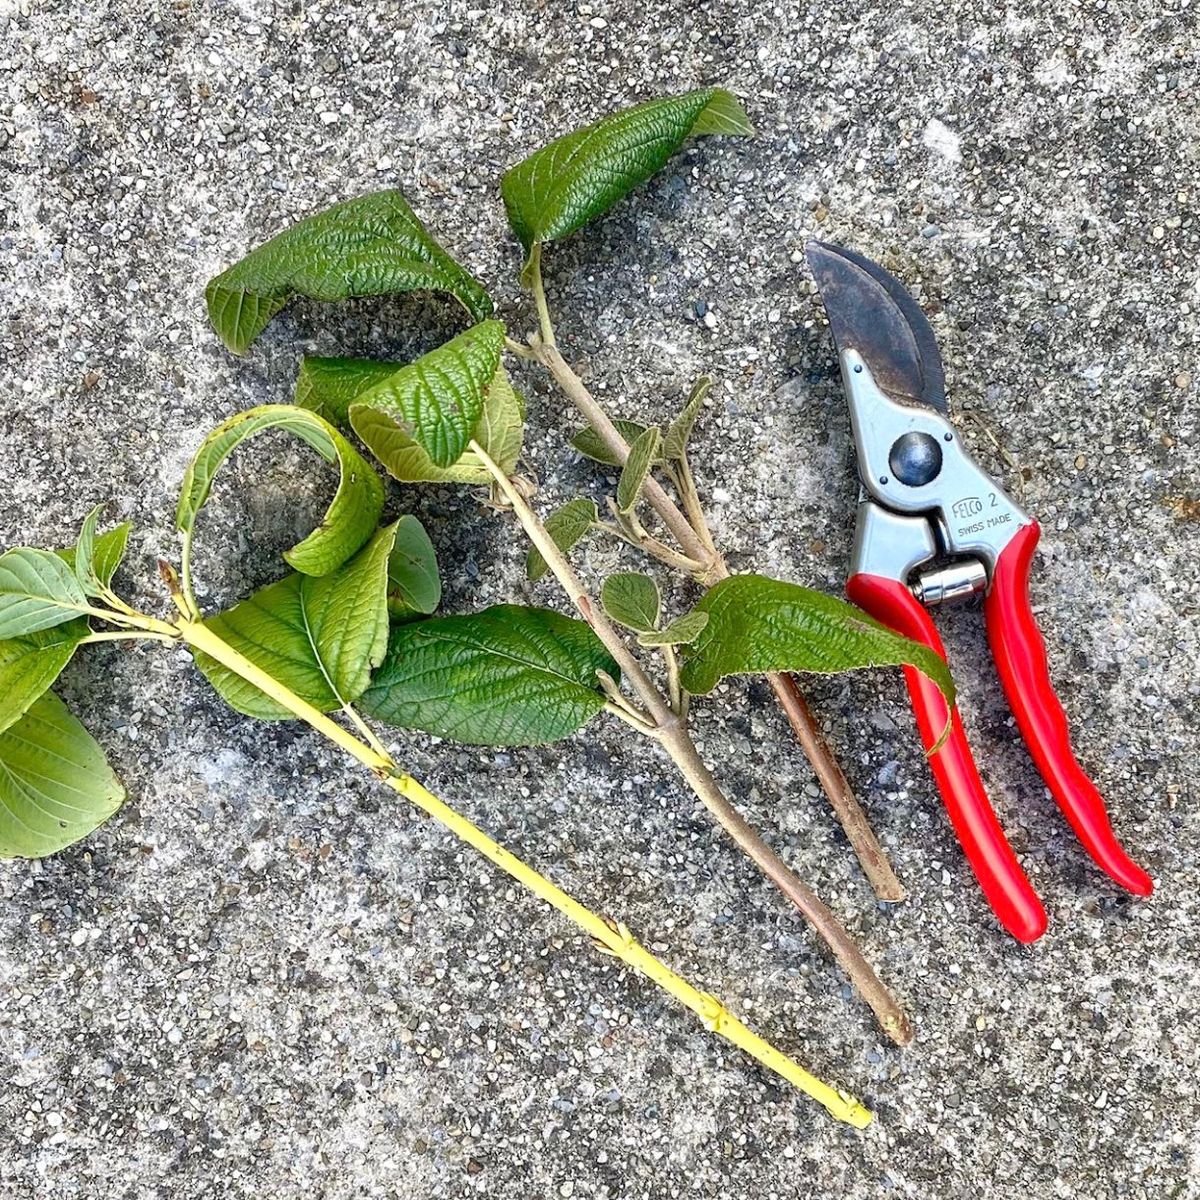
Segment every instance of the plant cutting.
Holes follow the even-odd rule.
[[[707,387],[702,381],[667,432],[640,428],[619,454],[603,432],[607,418],[597,410],[581,444],[597,458],[611,452],[623,465],[609,520],[602,520],[593,500],[577,496],[542,523],[530,508],[518,468],[525,408],[501,363],[505,349],[524,359],[554,348],[538,267],[542,242],[570,232],[620,197],[665,161],[689,133],[744,132],[750,127],[740,106],[727,92],[709,89],[632,109],[551,145],[507,174],[502,186],[512,225],[529,251],[523,275],[531,281],[541,317],[542,337],[527,345],[508,337],[480,286],[436,244],[399,193],[390,191],[355,198],[300,222],[260,247],[208,284],[212,324],[231,350],[244,351],[272,315],[296,293],[328,299],[377,291],[439,290],[455,298],[477,324],[412,364],[308,357],[299,373],[295,401],[360,439],[393,477],[405,483],[489,484],[494,499],[513,510],[530,542],[529,575],[553,574],[610,657],[567,665],[561,659],[566,636],[543,610],[512,607],[397,626],[383,665],[362,700],[365,712],[400,728],[418,728],[464,743],[514,746],[550,741],[575,731],[602,709],[659,742],[707,809],[822,937],[892,1039],[903,1045],[913,1036],[909,1020],[835,916],[732,805],[703,761],[685,726],[690,695],[710,692],[724,675],[798,670],[827,671],[885,664],[915,664],[951,694],[945,663],[842,602],[786,582],[750,575],[732,578],[712,544],[688,463],[687,444]],[[565,555],[592,528],[605,529],[713,587],[691,611],[663,623],[657,585],[648,577],[625,571],[606,581],[596,602]],[[645,529],[638,511],[649,497],[660,496],[668,526],[692,531],[674,550]],[[622,624],[662,664],[662,687],[615,627]],[[679,510],[654,475],[664,470],[692,517]]]
[[[622,467],[640,438],[655,437],[641,422],[609,415],[559,351],[542,277],[543,247],[584,227],[657,172],[688,138],[707,134],[752,135],[753,130],[741,105],[724,89],[707,88],[623,110],[546,145],[506,172],[500,185],[509,222],[525,253],[521,278],[534,297],[539,327],[524,346],[512,347],[544,367],[586,423],[572,443],[582,454],[610,467]],[[658,443],[642,488],[645,501],[676,545],[663,545],[620,505],[614,512],[617,528],[610,530],[705,587],[730,577],[729,569],[712,536],[689,462],[688,442],[707,389],[707,380],[700,380],[673,425]],[[905,892],[793,676],[771,670],[768,681],[878,899],[893,902],[905,899]],[[673,489],[674,499],[655,477],[661,473]]]
[[[339,432],[315,413],[290,406],[270,406],[238,414],[212,431],[186,473],[175,520],[182,537],[181,571],[162,561],[158,568],[177,611],[172,620],[137,611],[114,590],[111,580],[125,553],[128,524],[98,534],[101,507],[88,514],[74,546],[57,552],[18,546],[0,556],[0,857],[38,858],[55,853],[90,833],[120,808],[125,793],[99,745],[50,688],[82,645],[137,639],[189,647],[201,672],[233,708],[265,720],[298,718],[371,771],[382,784],[421,809],[583,930],[597,947],[641,973],[694,1011],[709,1028],[821,1103],[835,1117],[861,1129],[873,1116],[854,1096],[823,1083],[735,1018],[715,997],[692,986],[636,941],[626,926],[595,914],[505,849],[398,766],[357,707],[369,687],[385,698],[388,684],[371,675],[389,652],[389,633],[432,610],[440,593],[433,547],[414,516],[378,528],[384,490],[374,470]],[[340,484],[320,526],[283,556],[292,571],[222,614],[203,616],[191,582],[191,551],[196,524],[219,466],[243,441],[266,429],[286,429],[339,467]],[[540,618],[571,666],[598,661],[617,671],[584,623],[544,611]],[[526,704],[525,720],[537,720],[538,703]]]
[[[706,806],[817,928],[897,1042],[912,1036],[908,1021],[843,928],[726,799],[686,731],[689,696],[706,694],[727,674],[904,664],[921,669],[953,702],[953,686],[941,660],[830,597],[757,575],[721,579],[684,454],[704,386],[666,433],[637,431],[621,455],[597,419],[590,423],[603,453],[616,454],[623,467],[609,522],[588,498],[577,498],[543,522],[534,513],[518,470],[525,406],[501,364],[504,351],[545,362],[553,341],[537,264],[541,242],[563,235],[574,216],[534,226],[526,272],[543,318],[540,336],[526,343],[508,338],[485,290],[432,239],[399,192],[391,191],[353,199],[291,228],[214,280],[206,293],[214,325],[231,349],[243,353],[294,294],[324,299],[414,290],[442,291],[456,298],[475,324],[414,364],[307,359],[298,378],[296,404],[254,409],[226,420],[206,440],[186,474],[176,519],[182,542],[179,570],[159,564],[178,614],[170,620],[134,610],[112,587],[129,529],[99,532],[100,509],[89,514],[72,549],[54,552],[20,546],[0,560],[0,856],[39,857],[80,839],[119,809],[124,793],[100,748],[50,689],[79,646],[135,638],[189,647],[201,672],[233,708],[257,719],[301,719],[581,927],[602,947],[676,996],[719,1033],[816,1098],[838,1117],[861,1127],[871,1116],[856,1100],[822,1084],[649,954],[626,929],[592,913],[500,846],[402,770],[379,736],[378,724],[425,729],[474,745],[529,745],[574,734],[604,712],[660,743]],[[192,581],[192,541],[216,471],[237,446],[264,429],[285,429],[339,468],[339,486],[322,524],[283,556],[290,572],[221,614],[202,614]],[[415,516],[381,527],[381,481],[348,437],[352,430],[396,479],[482,485],[514,513],[530,543],[530,575],[553,574],[584,620],[528,605],[504,605],[477,613],[442,615],[433,546]],[[689,611],[667,619],[655,581],[627,570],[608,578],[594,600],[567,557],[571,544],[592,527],[609,531],[713,586]],[[685,539],[675,550],[645,528],[638,510],[666,493],[654,472],[676,487],[690,527],[712,555],[705,570]],[[687,133],[729,131],[745,116],[726,92],[672,100],[693,114],[683,135],[669,132],[657,154],[664,161]],[[644,114],[623,127],[629,152],[647,137]],[[640,158],[607,204],[649,173]],[[555,162],[579,161],[593,137]]]

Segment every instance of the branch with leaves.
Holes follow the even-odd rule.
[[[509,220],[527,255],[521,278],[533,293],[540,328],[524,348],[550,375],[587,424],[572,442],[581,453],[605,465],[623,468],[621,487],[630,497],[640,491],[683,554],[642,532],[632,537],[626,527],[614,531],[654,557],[708,587],[731,574],[711,535],[688,460],[687,445],[707,389],[707,380],[698,382],[683,409],[663,436],[633,420],[612,420],[559,352],[542,280],[542,247],[578,229],[602,214],[657,171],[691,137],[707,134],[753,135],[753,129],[738,101],[722,89],[704,89],[624,110],[539,149],[505,174],[500,184]],[[766,676],[879,900],[902,901],[905,892],[794,678],[772,671]],[[672,484],[678,503],[653,475],[660,470]]]
[[[685,729],[690,696],[710,693],[723,676],[784,670],[829,671],[881,665],[917,665],[952,695],[952,684],[942,659],[883,628],[843,601],[795,585],[752,575],[730,577],[713,587],[692,610],[663,623],[658,586],[647,576],[625,571],[606,580],[597,604],[567,560],[566,553],[599,519],[594,501],[577,497],[542,522],[532,513],[517,471],[524,406],[500,364],[506,338],[500,322],[489,319],[409,364],[355,364],[354,360],[305,364],[303,400],[324,413],[341,416],[394,478],[406,483],[492,483],[492,497],[513,509],[530,544],[526,566],[532,580],[551,572],[595,635],[580,642],[563,618],[545,609],[514,605],[407,625],[395,631],[379,680],[363,698],[368,712],[398,726],[420,729],[462,743],[515,746],[548,742],[575,732],[603,710],[659,742],[702,803],[823,939],[893,1040],[904,1045],[912,1036],[911,1023],[834,915],[725,797]],[[613,513],[631,521],[653,454],[653,444],[624,470]],[[662,690],[614,625],[622,625],[662,663]],[[468,441],[460,433],[468,426],[477,431]]]
[[[625,925],[600,917],[512,854],[397,766],[359,707],[386,707],[389,690],[382,664],[396,659],[390,631],[436,622],[419,620],[435,609],[440,595],[436,558],[424,529],[412,515],[378,528],[384,493],[376,472],[333,426],[309,410],[273,405],[239,414],[210,433],[186,473],[176,518],[188,562],[195,527],[219,465],[245,440],[266,429],[287,429],[340,468],[340,487],[320,526],[283,556],[294,570],[223,613],[204,618],[191,585],[164,561],[158,566],[179,614],[171,621],[136,611],[112,589],[111,580],[124,554],[129,528],[126,524],[97,536],[100,507],[89,513],[74,547],[57,552],[21,546],[0,556],[0,857],[43,857],[89,834],[118,809],[125,795],[102,750],[50,688],[82,644],[136,638],[188,647],[201,671],[232,708],[263,720],[300,719],[373,773],[381,783],[425,812],[583,930],[599,948],[645,976],[687,1006],[712,1030],[818,1101],[836,1118],[862,1129],[872,1114],[852,1096],[821,1082],[734,1017],[715,997],[694,987],[636,941]],[[600,649],[579,647],[598,659]]]
[[[702,803],[823,939],[892,1039],[903,1045],[913,1036],[908,1018],[834,915],[729,801],[703,762],[684,724],[691,695],[710,692],[724,675],[792,670],[828,671],[883,664],[917,664],[949,691],[952,686],[942,659],[882,628],[850,605],[798,586],[757,576],[730,577],[703,520],[685,448],[707,387],[700,385],[665,436],[655,427],[639,430],[626,450],[609,520],[602,520],[593,501],[579,496],[553,513],[544,526],[531,511],[516,473],[523,440],[524,404],[505,372],[502,355],[514,345],[501,322],[489,317],[411,364],[306,358],[298,382],[296,401],[356,434],[386,470],[402,483],[490,483],[493,499],[514,509],[529,540],[530,578],[552,572],[607,654],[601,662],[591,652],[568,664],[558,660],[570,638],[545,610],[505,606],[503,612],[444,617],[397,631],[381,672],[386,692],[373,685],[363,697],[367,712],[396,725],[419,728],[459,742],[510,746],[549,741],[573,731],[604,710],[660,743]],[[351,280],[362,262],[357,235],[361,204],[348,226],[342,204],[271,240],[210,284],[210,314],[231,349],[244,344],[245,330],[223,324],[231,280],[280,279],[280,243],[287,240],[291,279],[319,277]],[[598,606],[568,563],[565,553],[594,526],[607,530],[713,586],[695,609],[661,626],[648,577],[626,574],[606,582]],[[637,510],[650,495],[660,495],[681,547],[673,552],[645,529]],[[609,619],[609,612],[662,661],[663,691]],[[584,449],[607,451],[608,418],[597,409],[584,436]],[[656,466],[666,469],[696,521],[677,508],[653,474]],[[541,217],[535,231],[564,229],[588,214],[579,210]],[[544,329],[529,353],[555,355],[548,315],[539,301]],[[539,244],[535,240],[524,273],[540,299]],[[404,248],[408,258],[444,256],[440,248],[423,248],[427,235]],[[622,127],[627,138],[645,140],[640,109]],[[451,279],[445,285],[468,309],[476,296]],[[535,163],[532,177],[556,183],[553,169]],[[587,155],[546,150],[578,167]],[[559,191],[577,195],[580,180],[569,174]],[[382,220],[393,208],[393,193],[381,193]],[[732,119],[731,96],[721,109],[724,126]],[[233,310],[257,312],[264,300]]]
[[[180,616],[172,622],[136,612],[110,588],[128,529],[99,534],[93,511],[72,551],[10,550],[0,565],[0,854],[38,856],[75,841],[114,812],[124,795],[97,747],[48,689],[80,644],[136,637],[189,646],[200,670],[230,705],[252,718],[304,720],[635,968],[675,995],[718,1031],[855,1125],[870,1118],[857,1102],[820,1084],[642,949],[623,926],[601,920],[502,848],[398,768],[371,722],[475,745],[527,747],[575,735],[603,712],[657,743],[711,814],[823,939],[895,1042],[912,1038],[909,1020],[835,916],[726,797],[687,731],[691,697],[709,695],[724,676],[766,673],[809,748],[825,784],[852,800],[787,672],[903,665],[922,670],[953,700],[953,686],[942,658],[890,632],[841,600],[761,575],[730,576],[705,520],[687,447],[708,386],[702,380],[666,432],[608,418],[558,352],[541,277],[541,246],[580,227],[662,166],[690,134],[750,132],[740,104],[717,88],[628,109],[545,148],[506,175],[503,190],[510,220],[527,252],[523,276],[534,296],[541,329],[526,342],[509,337],[484,288],[434,240],[396,190],[364,195],[298,222],[210,282],[206,294],[212,325],[230,350],[242,354],[294,295],[324,300],[418,290],[442,291],[457,300],[474,324],[413,363],[307,357],[296,380],[295,403],[254,409],[231,418],[211,433],[185,476],[177,520],[182,539],[181,571],[163,570]],[[339,485],[323,523],[284,556],[291,572],[223,613],[203,617],[192,586],[192,538],[215,474],[229,453],[265,429],[286,429],[339,469]],[[398,481],[486,487],[491,505],[511,512],[528,543],[528,576],[554,578],[581,619],[523,603],[442,616],[434,546],[414,515],[379,528],[384,488],[352,436]],[[592,498],[576,497],[541,521],[530,503],[532,489],[519,473],[526,409],[502,362],[506,352],[547,368],[588,422],[574,444],[586,455],[621,468],[620,480],[603,518]],[[618,571],[591,593],[567,556],[593,528],[619,538],[708,589],[691,608],[665,602],[654,579],[633,571]]]

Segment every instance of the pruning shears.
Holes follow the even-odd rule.
[[[1150,876],[1130,859],[1115,836],[1101,796],[1074,756],[1064,713],[1049,677],[1045,647],[1030,605],[1028,583],[1040,526],[971,457],[948,418],[943,369],[932,327],[914,299],[893,275],[855,251],[811,241],[806,250],[831,326],[849,407],[861,486],[847,595],[881,623],[945,656],[945,649],[926,607],[981,593],[987,634],[1001,683],[1029,751],[1050,791],[1089,854],[1106,873],[1132,894],[1148,896],[1154,887]],[[1046,912],[1009,844],[991,806],[955,708],[951,714],[938,687],[911,667],[904,670],[920,734],[928,753],[951,720],[949,738],[930,758],[933,773],[963,849],[1000,923],[1022,942],[1033,942],[1046,930]]]

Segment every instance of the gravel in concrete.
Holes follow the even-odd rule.
[[[855,490],[845,409],[801,248],[811,235],[851,244],[895,269],[933,314],[963,435],[1045,525],[1034,595],[1081,755],[1111,801],[1120,834],[1160,882],[1151,902],[1130,902],[1090,866],[1036,777],[992,676],[976,612],[944,616],[969,730],[1005,825],[1051,911],[1051,933],[1032,950],[1001,937],[968,875],[918,748],[897,674],[816,681],[811,697],[913,895],[886,911],[874,902],[763,685],[734,681],[695,709],[695,730],[737,800],[853,928],[919,1022],[915,1046],[892,1050],[796,918],[722,837],[657,756],[606,721],[560,747],[500,754],[399,736],[394,746],[430,784],[585,900],[609,912],[815,1070],[868,1098],[880,1119],[860,1136],[730,1052],[434,826],[399,807],[298,726],[258,726],[224,709],[180,654],[99,647],[71,667],[62,691],[109,750],[131,801],[106,828],[55,859],[0,867],[0,1194],[19,1200],[166,1197],[902,1197],[1145,1198],[1200,1196],[1198,1126],[1197,575],[1198,46],[1194,4],[1089,3],[645,4],[61,3],[18,2],[0,9],[0,395],[4,395],[2,544],[67,542],[89,505],[108,497],[139,526],[119,581],[140,604],[160,605],[152,561],[174,549],[169,521],[182,468],[212,423],[249,404],[286,399],[302,351],[413,355],[458,327],[448,305],[410,300],[294,306],[237,362],[205,326],[203,282],[289,220],[364,190],[397,184],[456,255],[490,285],[516,328],[531,321],[495,187],[499,172],[548,138],[620,104],[714,82],[743,96],[761,137],[697,144],[613,215],[548,254],[549,288],[566,353],[616,411],[665,419],[701,370],[718,380],[698,435],[698,473],[733,563],[838,591],[846,568]],[[231,599],[279,572],[278,551],[319,516],[328,484],[302,453],[276,440],[228,470],[204,526],[199,566],[209,604]],[[559,603],[550,585],[527,586],[513,529],[458,492],[395,493],[427,521],[441,552],[451,611],[516,597]],[[563,449],[574,422],[539,377],[518,369],[530,397],[529,459],[547,507],[605,482]],[[580,555],[590,580],[634,559],[597,543]]]

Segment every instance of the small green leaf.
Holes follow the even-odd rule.
[[[562,238],[601,214],[660,169],[689,136],[707,134],[748,135],[754,133],[741,106],[729,92],[716,88],[707,88],[626,108],[589,126],[556,139],[509,170],[502,178],[501,189],[509,223],[529,257],[534,245]]]
[[[480,485],[491,485],[494,481],[492,475],[473,450],[468,449],[449,467],[437,467],[425,450],[389,417],[375,410],[363,407],[356,411],[357,430],[372,452],[393,478],[406,483],[432,482]],[[523,397],[512,387],[504,368],[500,367],[488,386],[482,414],[472,436],[504,472],[511,475],[515,471],[523,443],[525,404]]]
[[[295,387],[293,401],[296,406],[312,411],[342,430],[349,430],[349,407],[358,396],[402,368],[405,364],[359,358],[306,356],[302,361]]]
[[[55,552],[19,546],[0,555],[0,641],[56,626],[79,617],[88,608],[88,600],[72,568]]]
[[[49,689],[70,661],[76,648],[89,633],[87,619],[80,617],[55,627],[0,642],[0,731],[6,729],[24,715],[32,704]]]
[[[400,369],[359,395],[350,408],[350,424],[375,454],[388,449],[382,435],[389,426],[400,430],[421,446],[436,466],[447,469],[461,457],[483,413],[486,392],[499,369],[505,334],[501,321],[485,321]]]
[[[927,675],[942,691],[951,707],[954,702],[954,685],[944,659],[926,647],[895,634],[857,608],[841,600],[801,586],[756,575],[740,575],[724,580],[711,589],[693,611],[708,614],[709,622],[686,653],[680,681],[693,694],[708,694],[722,676],[785,671],[832,673],[877,666],[910,665]]]
[[[493,305],[484,288],[441,248],[417,218],[399,191],[385,190],[353,198],[300,221],[262,245],[207,284],[206,295],[210,321],[227,348],[242,355],[268,323],[293,297],[300,295],[323,301],[423,290],[445,292],[455,297],[476,322],[490,315]]]
[[[710,377],[704,376],[697,380],[681,413],[669,427],[664,440],[664,454],[667,459],[677,460],[683,457],[695,423],[712,382]]]
[[[638,643],[648,647],[657,646],[673,646],[693,643],[703,631],[709,622],[709,614],[694,610],[675,619],[662,630],[654,630],[639,634]]]
[[[205,625],[236,650],[321,711],[331,711],[357,699],[369,683],[371,670],[381,662],[387,646],[387,608],[388,564],[397,528],[393,525],[380,530],[356,557],[332,573],[317,577],[296,573],[264,588],[231,609],[206,620]],[[236,674],[201,652],[195,654],[196,664],[220,694],[235,710],[260,719],[290,719],[293,714]]]
[[[50,691],[37,699],[20,719],[0,734],[0,858],[37,858],[52,854],[86,836],[118,810],[126,795],[98,744],[55,694]]]
[[[210,433],[185,472],[176,518],[178,530],[189,534],[210,492],[214,476],[224,461],[243,441],[267,429],[281,429],[296,435],[329,462],[337,460],[340,471],[339,487],[320,526],[283,556],[294,569],[309,575],[321,575],[336,569],[362,547],[376,527],[383,505],[383,488],[380,479],[358,451],[331,424],[311,411],[289,405],[268,405],[247,410],[226,420]]]
[[[130,528],[129,523],[125,522],[101,534],[94,536],[92,555],[92,571],[96,579],[107,587],[125,555]],[[72,546],[54,551],[76,574],[77,554],[77,546]]]
[[[100,517],[107,505],[102,503],[94,507],[84,520],[77,540],[73,564],[76,576],[88,597],[98,597],[102,595],[104,587],[95,569],[95,557],[97,536],[96,529]]]
[[[554,544],[564,553],[570,550],[599,519],[595,503],[587,498],[575,498],[562,506],[545,519],[544,526]],[[527,553],[526,570],[529,579],[536,582],[545,574],[548,568],[543,556],[534,547]]]
[[[611,451],[595,429],[589,426],[572,437],[571,444],[580,453],[586,457],[607,466],[621,467],[621,460]],[[613,420],[613,424],[627,444],[631,445],[646,431],[646,426],[635,421],[618,418]]]
[[[602,584],[601,599],[603,610],[614,621],[638,633],[654,630],[658,623],[661,605],[661,596],[656,582],[647,575],[633,572],[621,572],[608,577]]]
[[[397,522],[394,545],[388,560],[388,580],[387,605],[390,616],[394,619],[431,614],[436,610],[441,598],[441,585],[435,550],[421,522],[414,516],[406,515]]]
[[[387,656],[360,703],[365,713],[404,729],[419,729],[466,744],[516,746],[548,743],[570,735],[602,709],[607,701],[597,679],[598,670],[618,679],[618,667],[586,623],[540,608],[501,604],[471,615],[444,617],[392,627]]]
[[[630,447],[630,451],[618,482],[616,501],[618,510],[623,513],[631,511],[636,503],[642,488],[654,462],[659,459],[662,442],[661,431],[653,426],[645,430]]]

